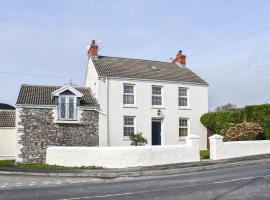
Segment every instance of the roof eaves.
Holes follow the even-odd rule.
[[[150,81],[155,82],[161,82],[174,83],[189,84],[196,85],[209,86],[209,85],[205,80],[205,83],[193,82],[177,81],[164,80],[154,79],[148,79],[132,78],[121,77],[107,76],[100,76],[97,78],[102,79],[112,79],[119,80],[120,79],[127,80],[145,81],[152,82]]]

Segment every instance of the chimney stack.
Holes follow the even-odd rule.
[[[182,67],[186,67],[186,55],[183,55],[181,49],[177,54],[175,59],[173,59],[172,63],[176,64]]]
[[[98,45],[97,45],[95,40],[92,40],[92,42],[88,51],[88,56],[92,58],[97,58],[98,54]]]

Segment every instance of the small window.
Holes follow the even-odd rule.
[[[59,98],[59,119],[62,120],[76,120],[76,97],[73,95],[60,95]]]
[[[187,107],[188,105],[188,89],[186,88],[180,87],[178,90],[178,95],[179,95],[178,99],[178,103],[180,107]]]
[[[130,134],[134,134],[135,132],[135,117],[125,116],[124,119],[124,129],[123,127],[124,131],[123,129],[124,133],[124,136],[129,136]]]
[[[162,87],[158,86],[152,86],[152,105],[162,105]]]
[[[123,104],[126,105],[134,105],[135,103],[134,89],[134,85],[128,84],[124,84],[123,93]]]
[[[182,118],[180,118],[179,121],[179,137],[186,137],[188,134],[188,130],[189,132],[188,127],[188,119]]]

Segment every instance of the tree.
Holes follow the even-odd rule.
[[[16,109],[12,106],[8,104],[2,103],[0,103],[0,109],[14,110]]]
[[[234,109],[238,107],[236,105],[231,103],[226,103],[228,104],[222,105],[220,106],[215,109],[215,111],[224,111]]]
[[[131,141],[131,145],[134,146],[143,146],[148,143],[147,139],[141,135],[143,134],[139,132],[135,133],[137,134],[130,134],[129,137]]]

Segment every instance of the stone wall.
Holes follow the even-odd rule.
[[[53,109],[43,108],[23,108],[20,113],[18,124],[20,128],[18,130],[18,144],[21,145],[20,152],[18,152],[18,156],[23,163],[45,163],[46,157],[46,150],[48,146],[98,146],[98,118],[99,120],[98,112],[90,110],[85,110],[82,112],[81,123],[77,124],[64,124],[54,123],[53,113]]]

